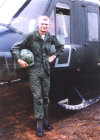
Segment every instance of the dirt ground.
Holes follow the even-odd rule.
[[[52,102],[52,100],[49,109],[49,120],[53,127],[53,131],[49,132],[44,131],[45,135],[45,136],[41,138],[37,138],[35,134],[35,124],[32,103],[32,95],[29,89],[29,86],[27,82],[23,82],[25,83],[19,83],[12,85],[4,87],[0,87],[0,140],[100,140],[100,102],[97,103],[87,108],[77,112],[73,112],[65,110],[57,104],[56,99]],[[98,94],[100,93],[100,89],[96,87],[89,91],[89,92]]]

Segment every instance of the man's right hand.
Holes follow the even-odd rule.
[[[17,60],[19,61],[17,61],[21,68],[22,67],[28,67],[28,64],[24,61],[20,59]]]

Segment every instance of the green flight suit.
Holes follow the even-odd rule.
[[[56,51],[54,55],[58,56],[62,55],[63,51],[63,44],[62,46],[58,40],[57,40],[55,36],[51,35],[48,31],[45,35],[44,41],[38,31],[35,31],[25,36],[13,46],[11,52],[12,52],[12,56],[13,54],[17,60],[18,59],[20,58],[20,50],[25,48],[28,49],[33,52],[35,61],[35,64],[32,66],[28,68],[29,78],[30,84],[30,88],[32,92],[33,96],[34,110],[34,117],[37,119],[43,119],[43,118],[48,116],[48,111],[49,99],[48,95],[49,97],[50,79],[50,65],[48,61],[48,57],[50,56],[50,47],[51,49],[52,45],[56,45],[55,46]]]

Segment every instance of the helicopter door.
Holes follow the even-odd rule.
[[[86,61],[87,65],[97,65],[99,58],[99,50],[98,52],[99,47],[98,43],[99,39],[99,31],[98,33],[99,29],[99,19],[98,21],[99,15],[99,7],[95,6],[87,5],[86,8],[86,19],[87,17],[86,22],[86,32],[87,30],[86,38],[87,42],[86,40]]]
[[[68,67],[70,64],[71,52],[70,37],[70,13],[71,15],[70,11],[71,3],[69,4],[65,3],[67,4],[61,3],[57,3],[56,6],[56,24],[55,28],[56,26],[55,32],[56,30],[56,36],[59,41],[63,44],[64,44],[64,52],[63,56],[59,56],[61,57],[56,59],[55,67]]]

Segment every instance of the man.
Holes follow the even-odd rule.
[[[16,58],[18,63],[21,67],[28,67],[30,86],[33,95],[34,111],[34,116],[37,121],[36,132],[37,136],[42,136],[44,135],[43,130],[44,129],[48,131],[50,131],[52,130],[52,126],[49,124],[47,119],[48,115],[49,96],[50,80],[50,63],[54,61],[56,57],[62,55],[63,51],[63,47],[56,38],[56,37],[47,32],[50,22],[50,21],[49,17],[45,16],[40,16],[38,22],[38,30],[31,33],[27,35],[21,40],[15,44],[14,45],[12,48],[12,53],[15,57]],[[19,53],[21,49],[26,49],[24,48],[28,49],[33,52],[35,61],[35,63],[33,66],[29,67],[28,66],[28,64],[24,61],[20,59],[20,53]],[[54,55],[50,56],[50,49],[52,45],[55,45],[56,51]]]

